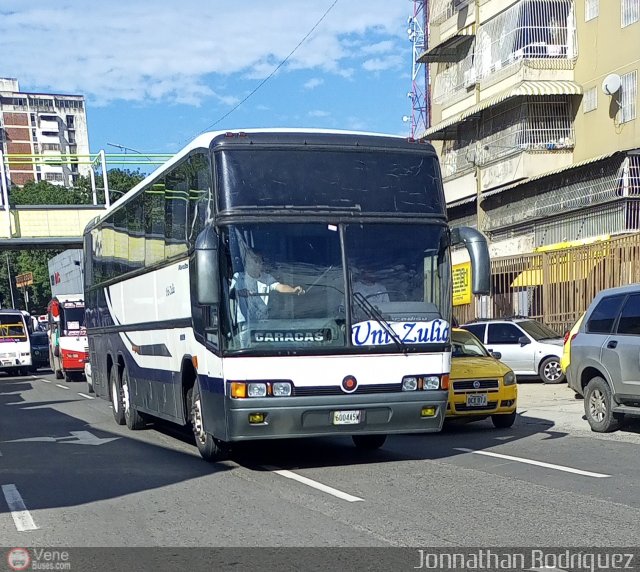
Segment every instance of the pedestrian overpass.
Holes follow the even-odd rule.
[[[75,205],[38,205],[28,206],[22,205],[0,210],[0,248],[13,250],[30,249],[55,249],[82,248],[82,237],[85,226],[94,218],[104,212],[106,205]]]

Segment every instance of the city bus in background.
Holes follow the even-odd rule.
[[[32,364],[31,347],[29,335],[30,325],[28,321],[30,318],[28,313],[20,310],[10,309],[2,309],[0,312],[0,370],[7,372],[10,376],[19,375],[26,375],[30,372]]]
[[[83,379],[85,363],[88,357],[87,346],[87,337],[85,323],[85,309],[84,296],[80,294],[74,295],[60,295],[53,298],[49,303],[47,308],[48,318],[49,362],[57,380],[65,378],[66,382]]]
[[[225,457],[231,444],[238,441],[332,435],[350,435],[357,448],[380,448],[388,434],[439,432],[446,410],[450,362],[450,329],[452,306],[450,247],[464,243],[470,255],[474,293],[486,293],[490,284],[487,240],[473,228],[449,229],[439,163],[431,144],[385,135],[319,130],[252,130],[203,134],[90,223],[84,232],[86,317],[93,387],[98,396],[111,400],[115,422],[138,430],[154,417],[192,427],[201,456],[211,462]]]

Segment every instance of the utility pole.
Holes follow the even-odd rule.
[[[11,296],[12,308],[16,310],[15,302],[13,286],[13,281],[11,275],[9,261],[8,252],[6,252],[7,271],[9,283]]]

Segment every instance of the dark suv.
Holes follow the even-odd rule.
[[[592,430],[598,432],[609,432],[618,429],[625,415],[640,416],[640,283],[628,286],[604,290],[595,297],[588,309],[578,331],[571,344],[571,365],[568,369],[568,385],[577,393],[584,396],[585,413]]]
[[[34,371],[42,367],[50,367],[49,358],[49,347],[48,336],[46,332],[33,332],[30,336],[31,351],[32,359],[32,368]]]

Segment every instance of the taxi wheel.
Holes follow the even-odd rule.
[[[495,414],[490,417],[495,428],[510,428],[514,424],[517,414],[515,410],[514,412],[507,414]]]
[[[387,438],[387,434],[379,435],[353,435],[352,438],[354,444],[358,449],[369,450],[374,450],[380,448],[385,442]]]

